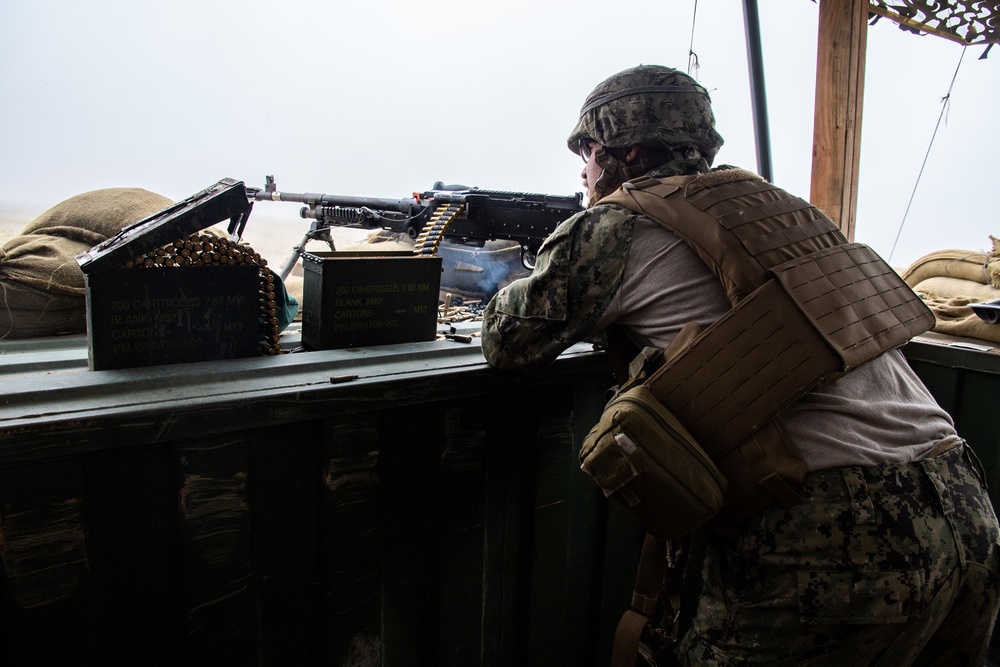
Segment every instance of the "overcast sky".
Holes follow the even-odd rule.
[[[463,1],[175,0],[160,3],[140,0],[0,0],[0,202],[25,202],[43,208],[86,190],[136,185],[178,200],[229,176],[260,187],[266,174],[275,174],[280,189],[396,198],[429,188],[436,180],[498,189],[567,194],[580,190],[580,160],[564,146],[584,98],[599,81],[628,66],[656,63],[687,69],[691,41],[700,66],[693,73],[711,92],[719,129],[726,142],[716,161],[756,169],[741,1],[709,0],[693,1],[508,0],[503,3]],[[906,34],[884,18],[869,30],[857,237],[888,258],[963,49],[943,39]],[[1000,105],[1000,49],[981,61],[981,46],[968,48],[892,263],[902,267],[931,250],[950,247],[987,249],[989,233],[1000,236],[998,109]],[[773,156],[773,181],[797,194],[809,196],[817,5],[809,0],[764,0],[760,3]],[[303,231],[293,204],[258,203],[255,207],[287,207],[292,239]]]

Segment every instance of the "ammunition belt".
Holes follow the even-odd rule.
[[[451,223],[464,209],[464,204],[458,203],[453,203],[435,210],[431,218],[423,228],[415,243],[414,254],[420,256],[435,255],[447,228]]]
[[[153,268],[256,265],[259,269],[258,307],[261,330],[260,350],[262,355],[275,355],[281,353],[280,330],[275,297],[275,277],[264,258],[247,244],[231,241],[227,238],[207,233],[197,233],[138,256],[124,263],[123,268]]]

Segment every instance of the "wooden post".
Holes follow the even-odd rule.
[[[821,0],[819,4],[819,19],[811,193],[811,202],[829,216],[841,229],[847,238],[853,240],[856,213],[868,11],[868,0]]]

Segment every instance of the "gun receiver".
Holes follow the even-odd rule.
[[[446,185],[439,181],[431,189],[404,199],[389,199],[309,193],[278,192],[273,176],[266,176],[264,189],[247,188],[248,199],[259,201],[285,201],[302,203],[300,217],[313,220],[311,227],[280,271],[281,278],[285,279],[300,257],[306,242],[315,239],[322,240],[335,250],[329,229],[334,226],[371,229],[380,228],[406,234],[417,241],[415,252],[419,254],[434,254],[442,237],[458,242],[481,246],[490,240],[511,240],[520,244],[524,267],[531,269],[539,247],[560,222],[582,209],[582,192],[567,196],[486,190],[457,185]]]

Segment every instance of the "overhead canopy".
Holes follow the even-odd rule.
[[[967,45],[1000,42],[1000,3],[983,0],[869,0],[869,11],[897,22],[902,29],[932,34]]]

